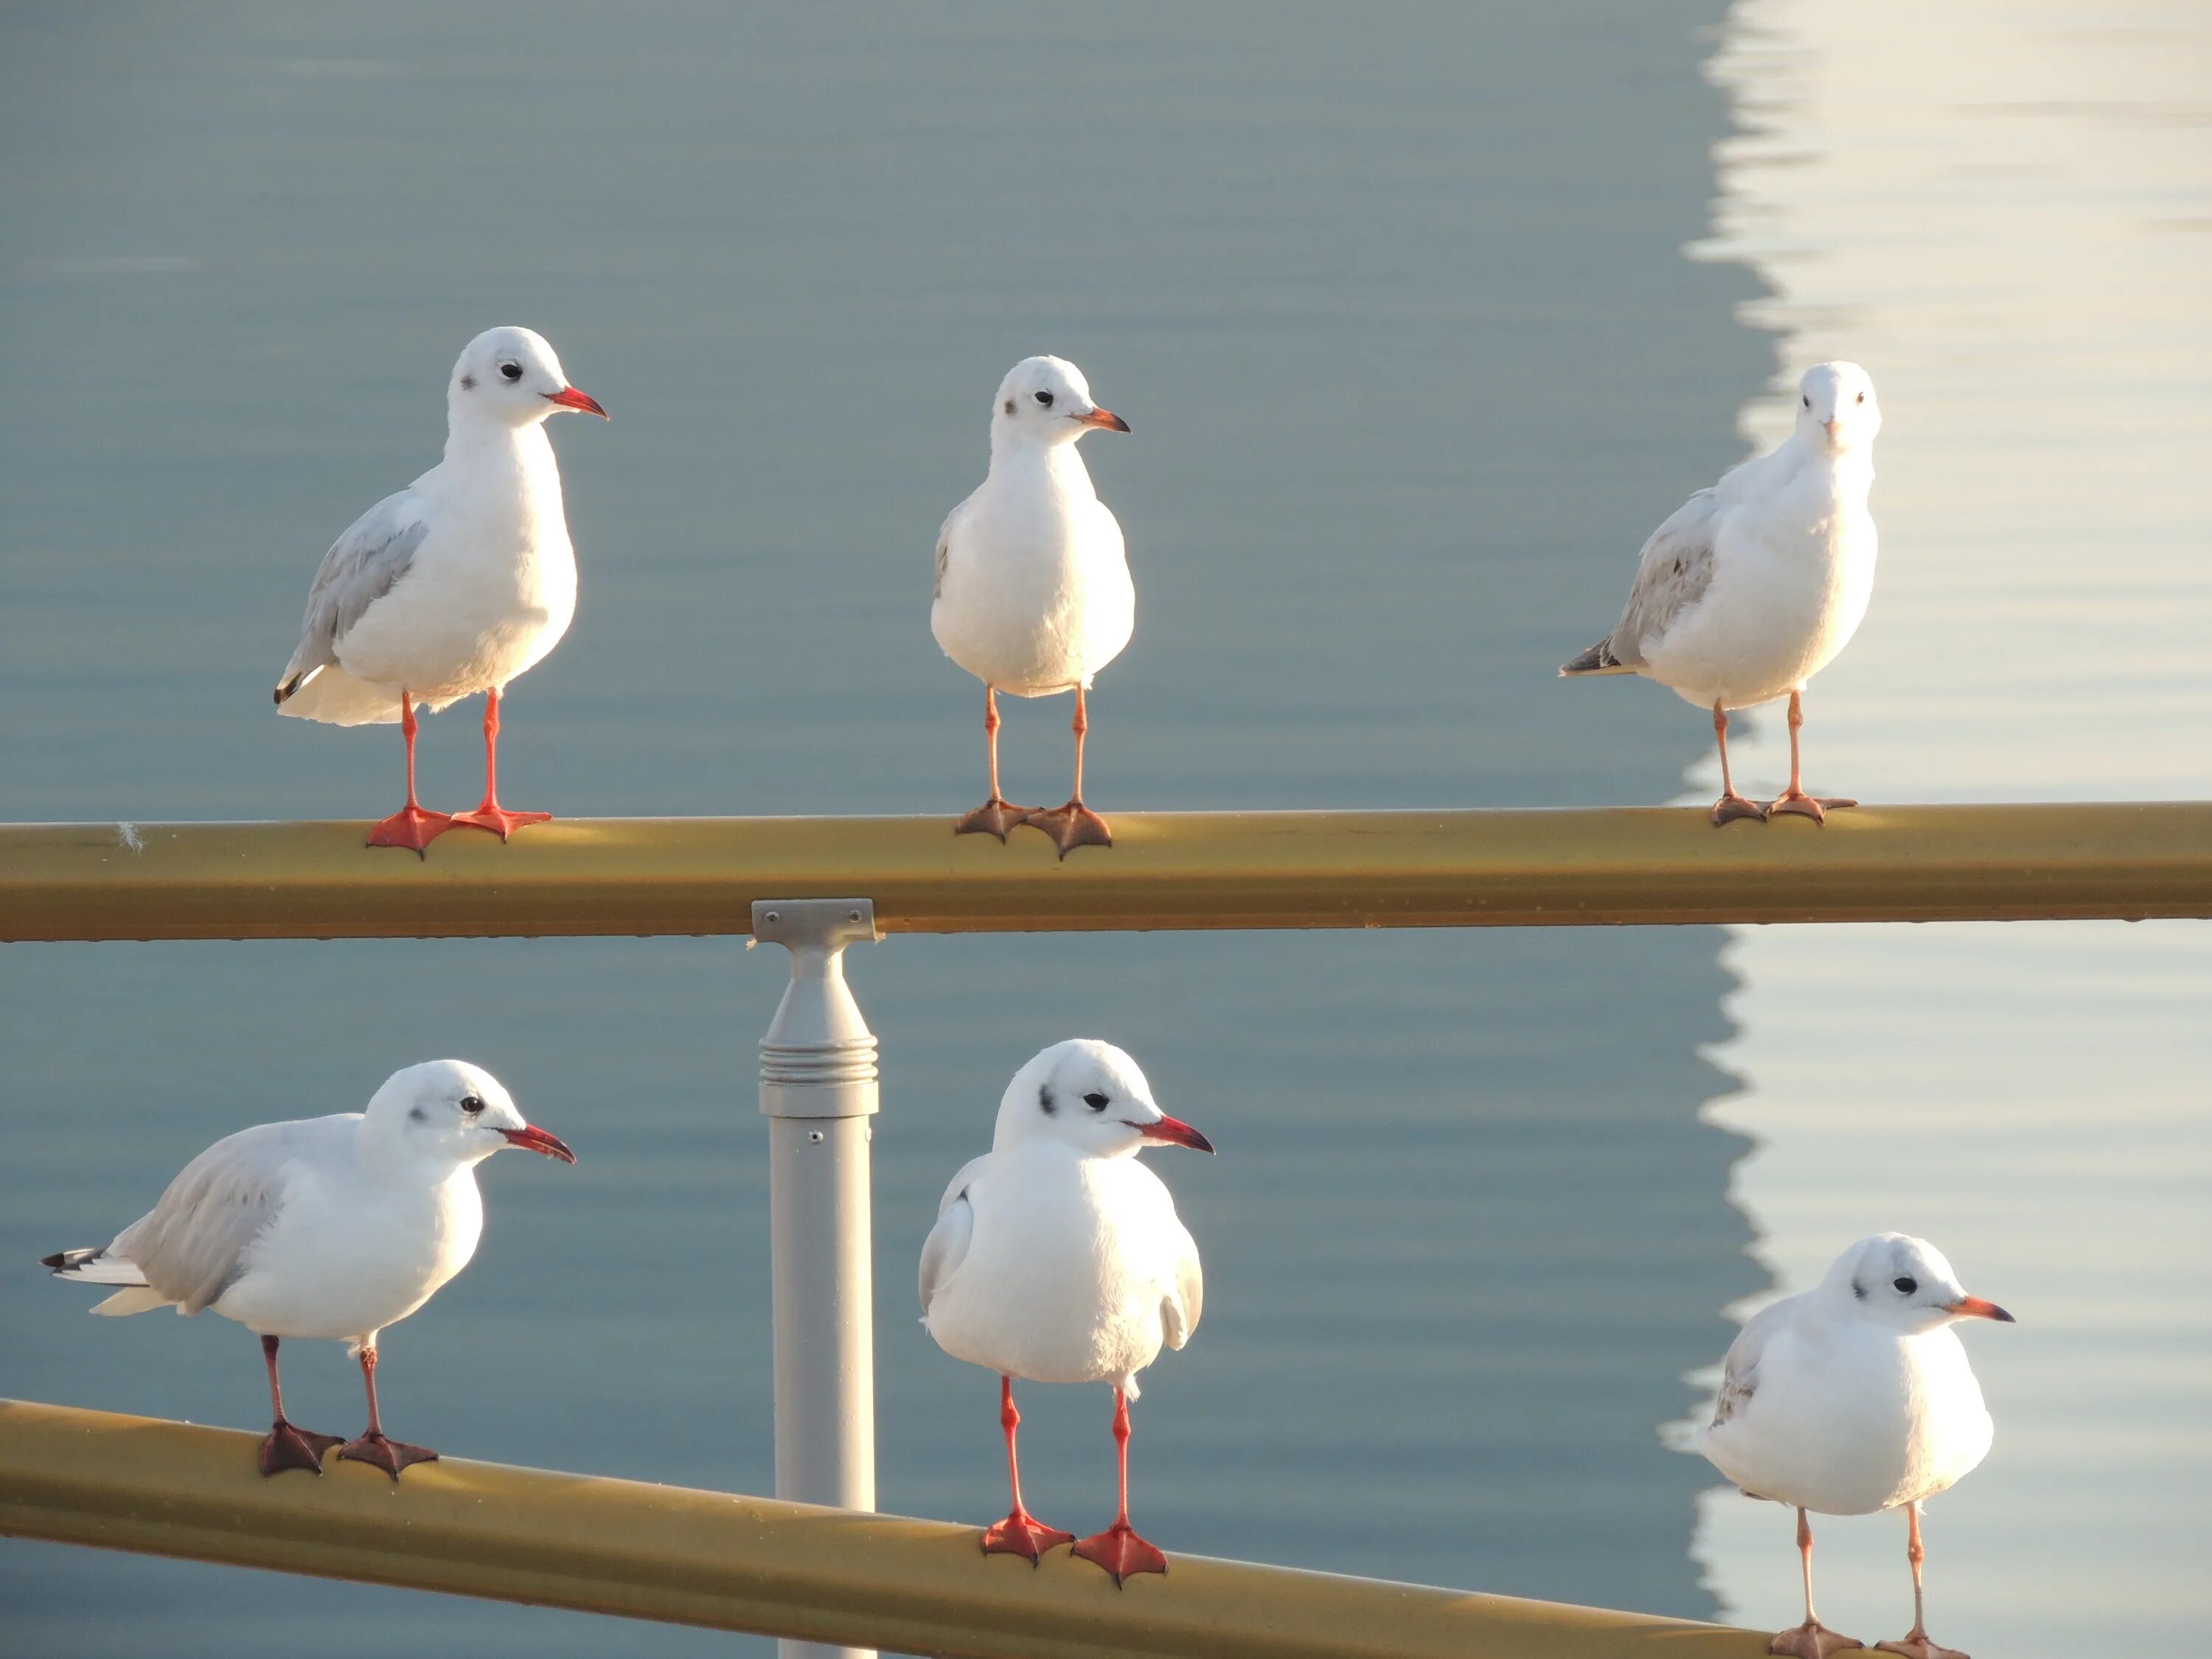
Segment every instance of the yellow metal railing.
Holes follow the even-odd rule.
[[[322,1477],[258,1475],[250,1434],[33,1403],[0,1401],[0,1533],[633,1617],[973,1659],[1486,1659],[1748,1658],[1765,1650],[1765,1638],[1716,1626],[1176,1554],[1166,1577],[1139,1576],[1118,1591],[1105,1575],[1059,1551],[1036,1570],[1018,1558],[982,1555],[972,1528],[451,1459],[410,1468],[401,1484],[364,1465],[329,1462]]]
[[[1798,819],[1713,829],[1698,809],[1115,815],[1115,846],[1057,860],[1042,836],[954,837],[945,817],[575,820],[533,828],[506,846],[482,835],[447,835],[423,859],[363,848],[358,823],[0,826],[0,940],[745,933],[754,899],[866,896],[884,933],[2212,917],[2212,803],[2170,804],[1866,807],[1833,814],[1825,828]]]

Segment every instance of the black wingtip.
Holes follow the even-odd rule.
[[[40,1265],[58,1271],[63,1268],[65,1264],[66,1253],[59,1252],[40,1258]]]

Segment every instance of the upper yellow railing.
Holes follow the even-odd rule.
[[[731,1495],[447,1459],[409,1469],[399,1485],[364,1464],[330,1462],[322,1477],[258,1475],[251,1434],[26,1402],[0,1401],[0,1533],[686,1624],[976,1659],[1747,1659],[1765,1650],[1763,1636],[1670,1620],[1174,1554],[1167,1577],[1139,1575],[1120,1589],[1098,1569],[1055,1551],[1036,1570],[1018,1557],[983,1555],[973,1528]]]
[[[754,899],[867,896],[884,933],[2212,917],[2212,803],[2165,804],[1867,807],[1832,814],[1825,828],[1800,818],[1713,829],[1698,809],[1115,814],[1115,846],[1057,859],[1041,835],[953,836],[946,817],[573,820],[529,829],[507,845],[474,831],[447,834],[422,859],[363,845],[360,823],[0,826],[0,940],[746,933]]]

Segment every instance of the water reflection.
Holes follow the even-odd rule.
[[[371,487],[427,465],[451,354],[488,320],[539,325],[617,418],[563,453],[584,590],[575,630],[505,709],[512,789],[581,812],[962,809],[975,774],[973,690],[927,633],[930,537],[980,464],[989,387],[1026,350],[1069,353],[1138,431],[1093,466],[1128,532],[1140,595],[1137,641],[1098,687],[1089,784],[1101,805],[1547,804],[1662,796],[1703,733],[1649,688],[1558,685],[1553,665],[1612,616],[1643,531],[1737,452],[1729,422],[1771,356],[1729,313],[1752,280],[1678,253],[1705,222],[1721,99],[1696,73],[1716,0],[1666,0],[1589,27],[1556,8],[1282,17],[1255,7],[1052,17],[1012,8],[942,19],[539,6],[527,18],[427,6],[210,15],[173,39],[80,10],[8,14],[0,64],[0,463],[10,510],[0,635],[9,817],[336,816],[385,805],[391,734],[300,728],[266,710],[311,562]],[[1224,1154],[1170,1171],[1212,1280],[1206,1330],[1148,1377],[1136,1451],[1147,1532],[1169,1546],[1693,1614],[1711,1610],[1683,1551],[1701,1474],[1653,1440],[1755,1278],[1724,1183],[1740,1139],[1696,1114],[1725,1084],[1698,1049],[1723,1038],[1716,933],[898,940],[853,966],[886,1058],[878,1160],[884,1503],[982,1520],[1000,1498],[989,1380],[944,1360],[915,1326],[905,1288],[945,1174],[982,1144],[1006,1074],[1044,1041],[1085,1030],[1124,1042]],[[192,1150],[246,1117],[351,1107],[399,1060],[457,1051],[487,1063],[579,1148],[574,1182],[489,1172],[489,1231],[473,1269],[388,1339],[391,1410],[450,1450],[670,1480],[769,1487],[767,1298],[751,1048],[782,969],[723,942],[15,948],[0,953],[0,1255],[19,1262],[127,1217]],[[387,1652],[410,1641],[511,1654],[611,1639],[574,1617],[18,1545],[0,1553],[11,1632],[44,1653]],[[250,1424],[252,1346],[219,1321],[89,1322],[65,1290],[0,1273],[0,1391]],[[1024,1471],[1048,1513],[1102,1520],[1109,1443],[1091,1392],[1031,1390]],[[1064,709],[1012,711],[1006,785],[1042,799],[1065,780]],[[474,799],[477,744],[466,714],[425,725],[425,795]],[[335,1351],[287,1365],[303,1420],[349,1423],[356,1384]],[[635,1653],[727,1651],[718,1636],[624,1630]]]
[[[1875,799],[2202,797],[2212,674],[2197,641],[2212,594],[2203,550],[2212,495],[2201,460],[2212,440],[2212,331],[2202,301],[2212,277],[2212,110],[2203,81],[2212,36],[2201,6],[2150,3],[2118,17],[2079,5],[1833,6],[1759,0],[1737,6],[1713,70],[1746,129],[1723,148],[1717,258],[1748,260],[1773,290],[1751,317],[1784,336],[1783,372],[1838,354],[1870,367],[1887,412],[1875,497],[1885,561],[1874,607],[1857,641],[1814,689],[1822,782]],[[1969,1338],[1999,1430],[1990,1462],[1931,1509],[1932,1587],[1946,1639],[2017,1655],[2166,1652],[2205,1542],[2200,1498],[2212,1468],[2202,1407],[2212,1354],[2212,1126],[2203,1109],[2212,933],[2198,924],[1747,931],[1725,953],[1744,988],[1728,1006],[1741,1031],[1719,1054],[1751,1087],[1712,1115],[1759,1142],[1735,1187],[1781,1284],[1802,1289],[1849,1238],[1886,1225],[1927,1233],[1972,1279],[2017,1298],[2020,1328]],[[1781,1512],[1717,1495],[1705,1504],[1695,1554],[1731,1614],[1758,1624],[1795,1618],[1795,1568]],[[1910,1618],[1900,1522],[1835,1523],[1821,1532],[1823,1611],[1855,1634],[1893,1636]],[[1787,405],[1770,396],[1746,410],[1747,437],[1766,441],[1787,426]],[[1765,772],[1782,775],[1779,722],[1767,723]]]

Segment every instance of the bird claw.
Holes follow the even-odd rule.
[[[984,804],[959,819],[953,829],[956,835],[981,833],[994,835],[1004,843],[1012,830],[1027,821],[1033,809],[1015,805],[994,795]]]
[[[343,1443],[343,1437],[306,1431],[282,1419],[276,1420],[268,1436],[259,1443],[258,1470],[266,1478],[289,1469],[303,1469],[319,1475],[322,1472],[321,1458],[328,1450]]]
[[[1077,847],[1090,845],[1110,847],[1113,840],[1107,822],[1076,799],[1057,809],[1033,810],[1026,812],[1022,821],[1045,832],[1054,842],[1062,860]]]
[[[1908,1659],[1970,1659],[1970,1656],[1960,1650],[1942,1647],[1929,1641],[1923,1632],[1917,1632],[1902,1639],[1879,1643],[1875,1650],[1906,1656]]]
[[[492,802],[472,811],[453,815],[450,823],[481,829],[497,834],[503,842],[507,842],[514,830],[526,825],[551,821],[552,814],[540,811],[512,811]]]
[[[392,1441],[380,1431],[368,1433],[340,1448],[337,1455],[342,1461],[359,1461],[385,1470],[396,1482],[404,1468],[418,1463],[437,1461],[439,1455],[428,1448]]]
[[[1841,1651],[1863,1649],[1864,1644],[1829,1630],[1816,1621],[1808,1620],[1805,1625],[1779,1632],[1771,1639],[1768,1651],[1771,1654],[1796,1656],[1796,1659],[1827,1659],[1827,1656]]]
[[[1754,818],[1764,822],[1767,817],[1767,809],[1740,795],[1730,793],[1723,796],[1711,808],[1711,822],[1717,827],[1742,818]]]
[[[1040,1564],[1042,1553],[1060,1545],[1074,1543],[1074,1534],[1043,1524],[1023,1510],[1018,1509],[982,1533],[981,1547],[984,1553],[1009,1553],[1027,1557],[1035,1566]]]
[[[1776,799],[1767,810],[1769,814],[1790,814],[1807,817],[1817,823],[1825,823],[1826,811],[1855,807],[1858,805],[1856,799],[1847,798],[1815,798],[1801,792],[1785,793]]]
[[[1167,1573],[1168,1568],[1164,1553],[1134,1533],[1126,1522],[1118,1522],[1106,1530],[1074,1544],[1073,1554],[1101,1566],[1113,1577],[1118,1588],[1128,1576],[1144,1572]]]
[[[370,828],[366,844],[370,847],[398,847],[416,851],[420,857],[427,858],[426,847],[458,821],[453,816],[424,809],[411,803]]]

